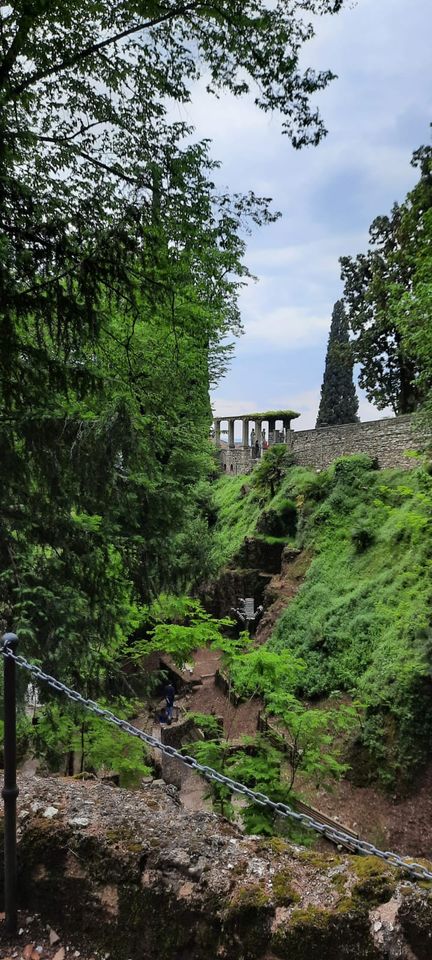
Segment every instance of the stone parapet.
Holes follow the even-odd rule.
[[[252,450],[249,448],[237,447],[231,448],[227,447],[220,450],[219,453],[221,468],[223,472],[233,475],[249,473],[253,467],[258,461],[252,457]]]

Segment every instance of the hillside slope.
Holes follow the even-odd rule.
[[[432,740],[432,632],[430,626],[432,606],[432,478],[422,466],[410,471],[377,471],[368,456],[341,458],[321,474],[295,467],[288,468],[273,499],[258,498],[251,480],[223,478],[216,486],[215,497],[220,512],[215,532],[216,548],[227,562],[238,550],[242,537],[270,525],[286,511],[287,502],[296,504],[296,534],[286,539],[312,556],[307,575],[296,596],[287,603],[268,643],[273,650],[288,649],[305,660],[301,696],[312,701],[338,691],[350,694],[361,702],[364,716],[361,738],[356,748],[356,766],[362,768],[365,779],[376,778],[400,787],[409,782],[412,770],[426,758]]]

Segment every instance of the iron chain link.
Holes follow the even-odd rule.
[[[432,872],[420,863],[408,861],[393,851],[382,851],[373,844],[349,835],[330,826],[320,823],[307,814],[298,813],[285,803],[272,801],[266,794],[253,790],[206,765],[200,763],[191,756],[185,755],[175,748],[164,744],[158,739],[134,726],[127,721],[119,718],[109,710],[101,707],[95,701],[85,698],[78,692],[68,687],[22,656],[16,655],[8,646],[0,649],[1,654],[14,660],[17,665],[32,674],[36,679],[45,683],[57,692],[63,694],[70,700],[80,705],[87,710],[111,723],[128,734],[140,739],[149,746],[160,751],[163,755],[177,760],[200,773],[208,780],[228,787],[231,791],[246,797],[258,805],[272,810],[278,815],[295,821],[305,828],[313,830],[329,839],[336,844],[347,846],[363,855],[373,855],[385,861],[390,865],[402,870],[417,879],[432,881]]]

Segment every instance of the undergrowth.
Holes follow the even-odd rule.
[[[248,477],[242,476],[234,477],[221,477],[214,486],[214,499],[218,517],[214,532],[213,543],[213,566],[217,569],[227,563],[239,550],[246,536],[252,535],[261,512],[260,504],[249,484]]]
[[[413,771],[427,756],[432,740],[432,631],[430,626],[432,607],[432,479],[425,469],[378,471],[369,456],[342,457],[327,470],[319,473],[293,466],[287,470],[274,497],[259,498],[250,477],[224,478],[218,482],[215,495],[219,515],[215,536],[215,548],[225,564],[238,550],[244,537],[253,535],[262,512],[281,514],[286,501],[295,503],[297,511],[296,545],[313,556],[304,583],[278,621],[268,646],[275,651],[289,650],[305,662],[298,694],[309,700],[319,699],[337,691],[352,694],[365,705],[364,724],[357,748],[356,765],[362,764],[364,779],[378,777],[393,787],[408,785]]]

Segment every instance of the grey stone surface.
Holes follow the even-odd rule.
[[[362,423],[320,428],[313,430],[295,432],[293,447],[296,461],[299,465],[320,468],[325,468],[338,457],[351,454],[364,453],[376,458],[380,468],[395,467],[408,469],[416,465],[416,460],[407,456],[407,452],[422,449],[426,441],[426,436],[419,428],[415,419],[410,415]]]
[[[359,858],[346,854],[309,852],[283,840],[243,836],[235,826],[211,813],[187,813],[172,797],[170,788],[154,783],[134,793],[97,783],[21,777],[18,810],[55,805],[60,815],[53,820],[44,819],[39,811],[20,821],[18,834],[19,894],[22,907],[40,912],[53,930],[61,922],[64,933],[71,932],[79,946],[91,943],[115,960],[293,960],[430,960],[432,901],[429,891],[414,888],[384,864],[367,857],[359,874]],[[85,829],[78,821],[89,822]]]

